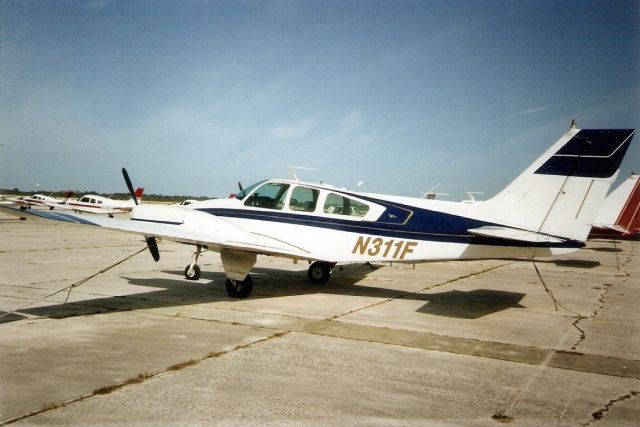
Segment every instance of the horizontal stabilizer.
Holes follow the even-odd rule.
[[[560,243],[566,240],[541,233],[508,227],[492,226],[486,226],[478,228],[466,230],[472,234],[480,236],[525,242],[538,243]]]
[[[629,232],[629,230],[619,225],[613,224],[594,224],[594,227],[604,229],[608,229],[613,230],[620,233],[625,234]]]

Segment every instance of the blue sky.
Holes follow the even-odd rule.
[[[152,193],[223,196],[236,189],[237,180],[247,185],[263,178],[288,176],[287,164],[317,168],[298,172],[302,180],[321,181],[352,188],[364,180],[363,191],[417,196],[436,184],[453,199],[463,198],[468,190],[494,195],[567,130],[573,117],[582,128],[640,128],[640,11],[636,1],[225,1],[0,0],[0,144],[0,188],[94,190],[104,192],[126,191],[119,169],[126,165],[135,183]],[[640,141],[635,140],[624,162],[621,177],[640,169]]]

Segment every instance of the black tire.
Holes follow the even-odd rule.
[[[226,280],[226,289],[229,296],[233,298],[244,298],[248,297],[251,293],[253,288],[253,282],[251,276],[247,275],[245,279],[241,281],[229,279]]]
[[[191,269],[191,264],[188,265],[187,265],[184,271],[185,278],[189,280],[198,280],[201,276],[201,270],[199,266],[194,264],[192,272]]]
[[[330,279],[332,272],[332,264],[325,262],[317,262],[312,263],[308,270],[308,277],[312,284],[324,284]]]

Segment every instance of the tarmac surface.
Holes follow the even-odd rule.
[[[0,425],[456,425],[477,426],[514,425],[621,426],[640,425],[640,241],[593,241],[583,250],[564,257],[526,261],[501,260],[382,266],[375,269],[367,265],[338,266],[327,285],[311,285],[306,278],[307,264],[261,256],[252,272],[255,292],[247,299],[229,299],[224,288],[225,277],[218,255],[209,251],[201,258],[202,278],[194,283],[183,278],[183,269],[191,260],[192,246],[160,242],[161,260],[156,264],[146,250],[111,268],[103,271],[145,247],[140,237],[91,227],[16,219],[0,215]],[[537,268],[554,300],[536,274]]]

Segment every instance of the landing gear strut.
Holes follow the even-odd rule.
[[[195,254],[195,259],[191,264],[187,265],[184,271],[185,278],[189,280],[198,280],[201,276],[201,270],[197,263],[202,247],[198,244]]]
[[[336,263],[332,263],[316,261],[317,262],[312,263],[308,270],[308,277],[312,284],[323,284],[327,282],[331,276],[333,267]]]

